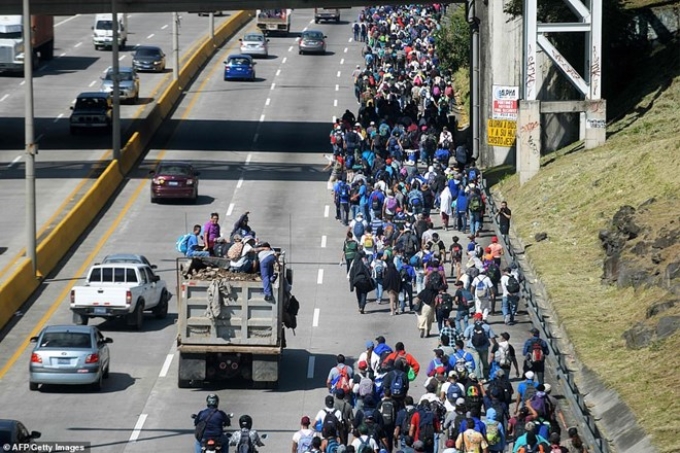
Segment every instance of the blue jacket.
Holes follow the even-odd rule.
[[[221,410],[212,408],[206,408],[199,413],[194,421],[195,425],[204,420],[206,420],[206,428],[203,435],[203,441],[209,439],[219,439],[223,435],[225,426],[230,426],[230,420],[226,413]]]
[[[462,212],[467,211],[468,207],[468,200],[469,202],[467,195],[461,190],[456,198],[456,210],[460,212]]]

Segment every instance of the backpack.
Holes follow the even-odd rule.
[[[501,436],[499,428],[499,423],[496,421],[485,421],[487,436],[486,434],[487,443],[491,446],[499,444],[501,441]]]
[[[326,410],[326,414],[323,419],[321,432],[331,432],[337,434],[340,427],[340,421],[335,414],[336,410],[332,409],[330,410]]]
[[[457,384],[451,383],[448,388],[447,391],[446,397],[449,402],[453,405],[455,405],[458,398],[460,398],[463,396],[461,392],[460,388]]]
[[[347,366],[339,367],[339,366],[335,368],[337,368],[340,374],[336,377],[332,387],[335,390],[343,390],[347,395],[350,390],[349,378],[347,370]]]
[[[345,259],[347,260],[353,260],[358,250],[358,242],[354,241],[347,240],[345,243],[344,249]]]
[[[234,261],[238,260],[241,256],[244,247],[244,243],[241,241],[242,242],[237,242],[235,243],[228,249],[227,254],[227,258],[233,261]]]
[[[450,294],[446,293],[445,293],[440,297],[442,297],[441,310],[445,311],[446,312],[451,312],[453,309],[453,298]]]
[[[417,245],[416,241],[413,236],[413,234],[408,234],[404,242],[404,251],[407,256],[410,256],[416,253],[417,248],[416,250]]]
[[[350,191],[349,186],[347,183],[343,183],[341,187],[340,188],[340,196],[343,198],[348,199],[350,194]]]
[[[392,396],[398,398],[406,396],[407,391],[405,382],[407,378],[406,373],[402,372],[395,372],[392,380],[390,384],[390,391]]]
[[[482,200],[480,196],[475,194],[470,197],[468,207],[470,211],[475,212],[481,212],[482,208]]]
[[[368,377],[362,377],[359,383],[359,388],[358,392],[359,396],[363,398],[364,396],[373,394],[373,389],[374,385],[372,380]]]
[[[479,276],[479,269],[475,266],[474,266],[470,268],[465,272],[470,276],[470,278],[473,280],[477,277]]]
[[[312,431],[308,434],[302,434],[297,444],[298,445],[297,452],[300,453],[304,453],[312,449],[312,441],[314,437],[314,430],[309,430]]]
[[[477,179],[478,175],[478,173],[476,168],[470,168],[467,175],[468,177],[468,181],[473,181]]]
[[[478,321],[474,324],[471,338],[471,342],[474,347],[483,347],[488,345],[488,337],[486,332],[483,327],[483,323]]]
[[[411,421],[413,414],[417,411],[415,410],[417,409],[414,408],[406,410],[405,416],[402,422],[401,428],[401,432],[404,433],[408,433],[410,428]]]
[[[509,353],[509,345],[504,346],[499,343],[498,345],[498,349],[495,354],[494,358],[501,367],[505,367],[510,366]]]
[[[385,267],[384,261],[380,260],[376,260],[374,268],[374,278],[378,279],[382,279],[384,277],[384,273]]]
[[[182,235],[177,239],[176,244],[176,250],[181,253],[186,254],[188,250],[188,243],[191,236],[190,232],[187,234]]]
[[[444,290],[445,286],[443,278],[439,272],[433,271],[428,275],[427,284],[432,290],[437,291]]]
[[[371,197],[371,209],[374,211],[379,211],[383,208],[382,207],[378,194],[373,194]]]
[[[453,260],[460,261],[462,258],[462,246],[458,243],[456,243],[451,246],[452,258]]]
[[[394,424],[396,417],[396,410],[393,401],[389,400],[383,400],[380,405],[380,413],[382,416],[384,425],[390,427]]]
[[[545,394],[540,395],[539,393],[535,393],[532,397],[528,404],[536,411],[539,417],[545,418],[550,415],[550,405],[547,398]]]
[[[539,443],[534,447],[527,445],[522,446],[518,449],[517,453],[548,453],[544,443]]]
[[[474,252],[476,257],[478,258],[482,258],[484,254],[484,249],[480,244],[476,244],[475,247]]]
[[[240,437],[239,442],[236,448],[236,453],[254,453],[255,451],[252,441],[250,437],[250,430],[246,428],[242,428],[240,432]]]
[[[372,249],[374,245],[374,239],[372,235],[373,234],[367,233],[365,238],[364,239],[363,244],[362,244],[365,249]]]
[[[423,265],[422,261],[422,257],[417,253],[411,257],[409,261],[409,265],[415,268],[419,268]]]
[[[479,388],[475,385],[470,385],[466,391],[466,397],[465,397],[468,408],[473,408],[481,406],[482,399]]]
[[[394,213],[398,206],[398,202],[396,198],[392,197],[388,197],[386,200],[385,204],[386,210],[390,211],[390,212]]]
[[[419,440],[423,442],[425,446],[425,450],[432,450],[432,446],[434,445],[434,413],[430,411],[420,410],[419,413],[420,417],[419,426]]]
[[[475,287],[475,293],[476,297],[480,299],[484,299],[488,297],[488,288],[483,279],[478,279],[478,281]]]
[[[529,362],[533,364],[534,363],[539,363],[543,362],[545,358],[541,339],[535,339],[532,343],[531,347],[529,351]]]
[[[536,387],[537,385],[536,383],[532,381],[533,382],[526,381],[526,387],[522,398],[522,402],[525,403],[532,400],[535,395],[536,395],[537,391]]]
[[[412,191],[409,195],[409,204],[414,208],[421,207],[422,205],[422,199],[416,192]]]
[[[356,238],[359,239],[364,235],[365,231],[365,227],[363,223],[364,222],[356,221],[355,220],[355,224],[353,228],[353,233]]]
[[[500,271],[498,267],[495,263],[490,263],[487,267],[486,273],[494,284],[497,284],[500,280]]]
[[[506,285],[506,288],[509,294],[516,294],[520,292],[520,286],[518,280],[512,275],[511,274],[508,278]]]
[[[331,438],[327,440],[327,443],[325,452],[328,453],[337,453],[339,449],[339,445],[336,439],[335,438]]]

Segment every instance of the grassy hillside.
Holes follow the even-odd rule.
[[[543,157],[541,172],[520,188],[517,175],[506,178],[493,188],[507,200],[512,211],[515,231],[528,244],[537,232],[546,232],[549,238],[526,249],[549,293],[553,305],[581,361],[596,372],[607,385],[613,387],[633,410],[640,424],[662,452],[680,452],[680,387],[675,373],[680,367],[680,331],[641,350],[628,350],[621,334],[639,321],[645,321],[646,309],[666,295],[663,289],[619,289],[601,284],[604,254],[597,233],[607,227],[614,213],[623,205],[637,206],[651,198],[657,199],[646,218],[650,225],[666,225],[676,229],[680,217],[680,65],[677,41],[669,52],[661,51],[645,64],[639,77],[628,85],[629,89],[607,102],[614,121],[608,125],[608,141],[604,146],[590,151],[575,147]],[[663,314],[680,315],[680,305]]]

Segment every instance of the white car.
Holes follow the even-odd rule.
[[[244,35],[240,40],[240,53],[245,55],[268,57],[268,43],[269,41],[262,32],[252,32]]]

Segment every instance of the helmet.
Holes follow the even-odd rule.
[[[219,397],[215,394],[209,394],[206,398],[206,403],[208,407],[212,407],[217,408],[219,405]]]
[[[239,424],[240,428],[252,429],[252,418],[248,415],[242,415],[239,419]]]

